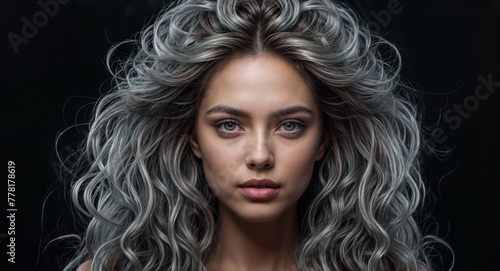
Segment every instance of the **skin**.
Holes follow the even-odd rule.
[[[191,147],[195,156],[202,160],[207,183],[218,199],[219,212],[218,235],[213,249],[205,263],[210,270],[295,270],[294,261],[294,253],[300,238],[297,219],[297,201],[307,188],[311,178],[315,162],[323,157],[325,149],[320,112],[311,90],[301,74],[285,59],[265,54],[246,56],[230,61],[215,75],[205,92],[199,107],[196,126],[196,137],[191,140]],[[273,180],[279,186],[277,195],[269,199],[257,200],[249,198],[242,192],[241,185],[252,178]]]
[[[196,137],[191,140],[191,148],[196,157],[202,160],[207,183],[218,199],[219,212],[218,229],[214,247],[205,262],[206,267],[211,271],[234,271],[257,270],[263,271],[296,270],[294,253],[301,239],[297,217],[297,201],[307,188],[311,178],[315,162],[323,157],[326,144],[323,139],[320,112],[311,90],[301,74],[285,59],[265,54],[246,56],[230,61],[215,75],[205,92],[198,109],[196,128]],[[277,196],[267,200],[250,200],[242,193],[239,185],[252,178],[267,178],[279,185]],[[90,270],[91,264],[90,260],[81,265],[77,270],[82,271]]]
[[[77,268],[76,271],[89,271],[91,270],[92,262],[91,260],[88,260],[86,261]]]

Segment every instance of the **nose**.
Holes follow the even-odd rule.
[[[274,159],[273,148],[272,144],[266,135],[262,134],[254,137],[248,141],[247,149],[246,162],[248,168],[253,169],[271,169],[274,165]]]

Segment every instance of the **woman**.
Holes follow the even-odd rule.
[[[136,52],[115,74],[116,88],[99,101],[87,141],[88,169],[74,185],[73,198],[77,208],[91,219],[81,243],[81,250],[65,270],[70,270],[80,264],[80,270],[145,270],[432,270],[426,242],[413,217],[421,204],[424,188],[419,169],[418,156],[422,146],[416,110],[405,97],[410,91],[399,82],[400,56],[394,46],[372,33],[343,5],[325,0],[300,1],[296,0],[185,0],[169,8],[142,32]]]

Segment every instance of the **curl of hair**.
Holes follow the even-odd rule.
[[[193,133],[197,108],[203,92],[215,72],[228,61],[238,57],[267,54],[285,58],[298,69],[312,88],[322,113],[325,136],[330,144],[322,160],[317,162],[311,183],[299,202],[300,224],[303,240],[297,252],[297,264],[300,270],[432,270],[425,246],[426,242],[414,219],[425,193],[418,160],[422,140],[416,110],[407,97],[411,91],[402,84],[399,75],[401,60],[397,49],[382,38],[374,34],[344,5],[326,0],[218,0],[186,0],[166,9],[153,23],[142,31],[134,53],[114,71],[115,88],[101,99],[96,107],[86,146],[88,169],[74,184],[72,197],[77,208],[91,219],[83,238],[80,252],[65,271],[89,258],[93,260],[93,270],[206,270],[203,262],[213,244],[217,219],[216,202],[204,179],[200,163],[191,152],[189,140]],[[108,63],[111,70],[111,57],[116,47],[109,52]]]

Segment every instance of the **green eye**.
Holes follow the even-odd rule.
[[[225,138],[229,138],[233,137],[238,136],[240,132],[244,130],[239,123],[235,120],[229,119],[224,119],[226,120],[221,120],[216,123],[215,127],[220,136],[224,137]]]
[[[228,131],[234,131],[236,128],[236,124],[234,122],[230,122],[228,121],[223,123],[223,128]]]
[[[286,122],[282,124],[284,130],[287,131],[293,131],[298,128],[298,124],[293,122]]]
[[[282,135],[290,138],[294,138],[300,136],[305,129],[305,127],[304,123],[298,120],[286,120],[282,122],[281,123],[278,130],[279,131],[280,131]]]

